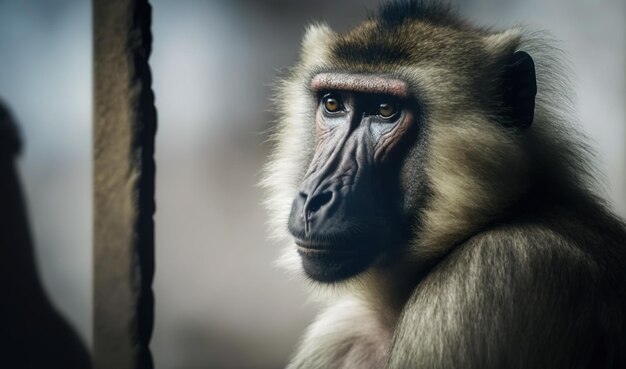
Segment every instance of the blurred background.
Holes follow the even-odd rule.
[[[262,193],[255,185],[267,152],[264,133],[274,117],[268,102],[272,82],[280,70],[295,63],[305,24],[321,19],[340,32],[358,23],[379,1],[294,1],[282,0],[178,1],[152,0],[154,45],[151,61],[159,124],[157,147],[156,274],[155,278],[156,312],[152,348],[157,368],[282,368],[303,330],[313,316],[314,307],[306,303],[301,281],[290,277],[272,265],[280,247],[266,239],[265,212],[261,207]],[[92,108],[91,9],[89,0],[0,0],[0,99],[10,107],[21,126],[25,150],[19,162],[36,245],[37,263],[45,286],[56,307],[65,315],[87,344],[91,345],[91,232],[91,114]],[[460,0],[452,2],[464,16],[481,24],[504,27],[520,24],[551,32],[572,63],[581,127],[598,151],[598,163],[606,178],[600,194],[609,200],[618,214],[626,218],[626,3],[622,0]]]

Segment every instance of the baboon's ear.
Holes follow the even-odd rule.
[[[510,56],[505,66],[502,80],[503,86],[503,94],[502,94],[504,110],[504,114],[507,119],[504,123],[508,126],[523,128],[529,127],[532,123],[534,118],[535,100],[537,89],[535,66],[533,59],[529,54],[523,51],[517,51]]]
[[[302,61],[305,65],[309,65],[323,63],[327,58],[333,40],[336,35],[329,26],[323,23],[317,23],[308,26],[305,33],[301,46],[301,57]]]

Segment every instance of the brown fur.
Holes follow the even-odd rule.
[[[429,191],[423,199],[412,204],[415,219],[414,236],[401,260],[380,262],[355,279],[332,285],[313,285],[312,290],[329,305],[309,331],[289,368],[354,368],[369,367],[360,361],[364,356],[373,368],[387,361],[390,368],[416,367],[418,362],[425,367],[525,367],[566,367],[574,362],[564,358],[586,340],[562,344],[552,359],[547,348],[521,344],[517,354],[529,356],[515,361],[515,346],[508,343],[506,331],[488,338],[481,336],[480,326],[470,324],[475,315],[489,329],[505,329],[520,340],[525,331],[517,326],[520,316],[538,322],[560,313],[577,320],[578,311],[569,311],[565,300],[577,298],[574,292],[565,292],[550,309],[552,289],[540,290],[529,271],[548,279],[545,283],[561,290],[574,287],[576,276],[555,277],[541,256],[551,257],[555,265],[585,276],[581,283],[587,288],[606,289],[609,279],[625,282],[624,273],[615,271],[619,262],[626,262],[624,226],[592,195],[588,151],[571,124],[566,80],[557,73],[562,68],[554,51],[539,38],[518,29],[494,31],[477,28],[433,10],[431,15],[389,21],[373,18],[340,36],[321,23],[308,28],[304,41],[300,62],[279,85],[276,103],[280,116],[272,140],[276,144],[262,181],[269,191],[268,204],[274,234],[288,245],[280,263],[299,273],[300,261],[286,228],[291,202],[313,155],[315,101],[309,88],[312,77],[326,71],[391,75],[408,83],[414,96],[424,104],[426,156],[418,158],[415,150],[405,161],[401,181],[409,199],[417,178],[415,165],[422,165]],[[506,58],[518,49],[529,52],[536,62],[538,88],[534,124],[527,130],[507,128],[503,123],[498,86]],[[535,287],[539,306],[533,311],[499,310],[481,297],[523,299],[526,292],[532,301]],[[527,333],[548,346],[547,337],[566,340],[569,334],[581,334],[568,322],[554,321],[554,331],[529,328]],[[616,318],[623,329],[624,317],[614,315],[626,298],[623,286],[616,288],[611,295],[616,304],[602,305],[608,313],[598,320]],[[488,286],[482,291],[490,270],[514,285]],[[355,310],[337,312],[335,301],[350,301]],[[580,357],[580,367],[585,367],[597,353],[592,350]],[[503,320],[485,324],[480,308]],[[608,262],[611,277],[592,277]],[[489,341],[476,346],[491,351],[473,352],[471,339]],[[626,341],[623,331],[613,337],[623,349]],[[521,268],[519,275],[506,277],[507,268]],[[623,363],[624,358],[615,356],[602,363]],[[585,223],[586,216],[603,219],[597,224]],[[388,349],[367,351],[361,348],[370,346]],[[357,359],[350,347],[363,354]],[[455,357],[454,349],[466,356]],[[603,246],[613,251],[596,251]],[[462,326],[472,332],[459,331]]]

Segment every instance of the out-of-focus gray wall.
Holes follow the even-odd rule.
[[[302,281],[291,278],[272,265],[280,247],[266,239],[260,189],[255,186],[267,149],[262,143],[273,116],[268,100],[271,82],[280,69],[294,64],[305,24],[323,19],[338,31],[345,30],[363,18],[379,1],[291,1],[283,0],[179,1],[153,0],[154,53],[151,59],[159,120],[157,143],[157,212],[156,216],[157,268],[154,286],[156,295],[156,321],[152,346],[157,368],[273,368],[283,366],[314,311],[302,291]],[[21,123],[26,149],[20,164],[37,246],[37,260],[45,285],[54,302],[89,344],[91,340],[91,11],[88,1],[0,0],[0,98],[9,104]],[[479,23],[501,27],[523,24],[550,31],[571,59],[582,127],[598,150],[600,167],[606,176],[605,194],[619,214],[626,217],[626,3],[622,0],[588,1],[580,0],[477,0],[457,2],[460,12]]]

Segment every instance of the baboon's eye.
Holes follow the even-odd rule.
[[[336,95],[331,93],[328,93],[324,95],[322,99],[322,103],[326,111],[331,112],[331,113],[340,111],[342,108],[342,104],[341,99],[340,97]]]
[[[396,108],[393,104],[389,103],[381,103],[378,108],[378,115],[382,117],[383,118],[390,118],[396,114],[397,110]]]

